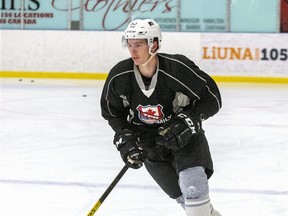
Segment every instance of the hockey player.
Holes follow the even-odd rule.
[[[185,209],[187,216],[217,216],[221,215],[210,205],[208,181],[213,172],[213,165],[207,141],[202,126],[202,121],[207,119],[217,113],[221,107],[221,97],[217,85],[210,76],[201,70],[190,60],[182,55],[173,55],[158,52],[160,48],[162,39],[160,27],[154,20],[148,19],[143,20],[138,19],[131,22],[126,30],[122,39],[123,46],[128,47],[131,58],[121,61],[112,68],[105,83],[101,98],[102,115],[115,132],[114,143],[125,163],[129,163],[131,168],[138,169],[144,164],[147,170],[157,183],[171,198],[176,200]]]

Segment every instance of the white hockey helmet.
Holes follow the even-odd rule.
[[[147,39],[148,45],[148,46],[152,46],[155,39],[158,39],[158,43],[159,49],[161,45],[162,37],[160,26],[154,20],[150,19],[137,19],[129,23],[129,24],[123,35],[122,40],[123,47],[127,47],[127,40],[130,39]]]

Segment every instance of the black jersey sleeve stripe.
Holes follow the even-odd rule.
[[[164,56],[160,54],[159,56],[160,56],[167,59],[177,62],[183,65],[189,69],[191,71],[200,79],[206,83],[208,82],[204,79],[204,78],[199,75],[190,67],[181,61],[180,60],[165,56]]]
[[[158,55],[162,57],[170,60],[173,61],[177,62],[183,65],[195,74],[196,76],[207,84],[207,80],[206,79],[202,77],[198,74],[190,67],[181,61],[177,59],[176,59],[166,56],[159,54]],[[210,94],[214,97],[217,102],[218,106],[218,111],[220,110],[221,106],[220,102],[218,98],[210,89],[208,85],[206,85],[207,88]],[[192,93],[193,91],[188,88]],[[196,95],[195,93],[192,94]],[[199,99],[201,98],[199,97],[198,97]]]
[[[110,79],[107,85],[106,93],[105,97],[107,109],[109,112],[111,116],[116,117],[112,112],[110,108],[110,103],[108,97],[110,90],[110,85],[114,79],[122,75],[126,75],[125,74],[133,72],[134,74],[134,71],[132,70],[127,70],[129,71],[125,71],[115,75],[112,77]]]
[[[218,106],[218,112],[221,108],[221,105],[219,100],[217,96],[210,90],[209,86],[206,86],[210,94],[214,96],[213,97],[216,99]]]

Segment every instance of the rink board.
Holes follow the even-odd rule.
[[[1,56],[0,69],[0,78],[15,77],[21,78],[30,77],[36,78],[79,79],[105,79],[111,68],[120,61],[129,57],[129,52],[121,47],[121,40],[122,32],[68,31],[57,31],[1,30],[0,39]],[[225,33],[191,33],[163,32],[163,43],[162,41],[160,52],[175,54],[182,54],[193,60],[199,67],[220,82],[249,82],[272,83],[288,83],[288,72],[287,67],[288,59],[287,34],[247,34]]]

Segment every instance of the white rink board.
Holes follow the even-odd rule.
[[[0,71],[33,72],[55,72],[94,73],[107,73],[115,64],[121,60],[129,57],[129,53],[126,49],[122,49],[121,40],[122,32],[72,31],[54,31],[2,30],[0,36],[0,46],[1,50]],[[288,34],[242,34],[226,33],[222,34],[218,33],[181,33],[163,32],[163,42],[160,52],[175,53],[183,54],[190,58],[205,71],[212,75],[278,77],[288,77],[288,46],[287,44]],[[232,50],[234,50],[234,55],[231,55]]]

